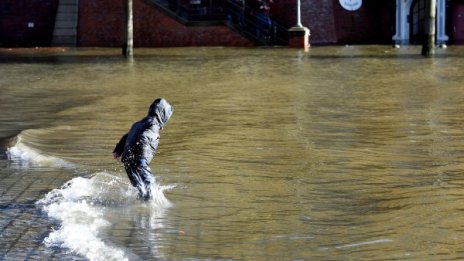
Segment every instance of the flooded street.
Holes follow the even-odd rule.
[[[293,49],[198,48],[135,49],[135,58],[129,62],[120,56],[120,49],[83,49],[62,51],[58,49],[0,49],[0,260],[370,260],[438,260],[463,259],[464,221],[464,47],[438,48],[435,58],[421,58],[419,45],[394,49],[388,46],[348,46],[344,47],[314,47],[307,53]],[[145,116],[149,106],[156,97],[165,97],[175,107],[173,116],[161,134],[159,150],[151,165],[157,181],[155,201],[148,203],[138,200],[121,164],[110,157],[113,148],[132,123]]]

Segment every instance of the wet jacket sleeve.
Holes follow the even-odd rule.
[[[124,149],[125,144],[127,136],[127,134],[125,134],[120,140],[117,144],[113,151],[113,153],[118,153],[116,154],[121,155]]]

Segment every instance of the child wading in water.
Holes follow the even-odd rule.
[[[113,159],[121,158],[130,181],[132,185],[138,189],[140,198],[147,200],[152,198],[151,186],[155,181],[149,165],[158,147],[160,136],[160,132],[171,116],[173,112],[173,108],[165,99],[159,98],[154,101],[149,108],[148,115],[141,120],[133,124],[129,132],[122,137],[113,151]]]

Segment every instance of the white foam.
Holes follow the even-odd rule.
[[[8,148],[6,152],[9,160],[15,162],[19,163],[21,167],[37,166],[42,167],[60,167],[73,168],[73,164],[62,159],[44,154],[40,151],[32,148],[26,145],[21,141],[21,137],[18,135],[18,140],[16,144],[12,147]]]
[[[123,250],[111,246],[104,242],[99,236],[100,231],[111,224],[103,217],[103,212],[96,207],[92,206],[87,201],[75,202],[65,202],[57,204],[52,204],[44,208],[49,216],[57,219],[61,221],[61,228],[52,232],[44,241],[47,247],[55,246],[69,249],[76,253],[86,257],[90,260],[128,260]]]
[[[160,215],[163,215],[165,209],[171,205],[162,192],[173,187],[167,187],[156,184],[152,188],[154,200],[147,203],[136,199],[137,191],[130,185],[126,179],[117,177],[109,173],[103,172],[96,174],[91,178],[77,177],[64,184],[62,188],[53,190],[36,203],[47,212],[48,216],[60,221],[60,228],[52,231],[49,236],[45,238],[44,243],[49,247],[59,247],[68,249],[91,260],[128,260],[128,254],[121,248],[112,243],[110,237],[105,234],[112,223],[115,213],[134,210],[134,206],[146,208],[151,212],[148,228],[158,228],[162,227]]]

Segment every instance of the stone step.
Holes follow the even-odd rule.
[[[74,4],[72,5],[77,5],[78,3],[78,1],[76,0],[60,0],[60,4],[67,5]]]
[[[54,45],[57,46],[76,46],[76,37],[74,36],[54,36],[53,41]]]
[[[58,28],[76,28],[77,21],[73,20],[60,20],[55,22],[55,29]]]
[[[74,36],[78,33],[77,32],[76,28],[55,28],[53,35],[56,36]]]
[[[73,14],[67,13],[57,13],[56,20],[57,21],[72,21],[77,20],[77,13],[71,13]]]
[[[60,0],[55,20],[55,26],[54,30],[53,35],[52,45],[57,46],[76,46],[77,32],[78,6],[78,0]]]
[[[70,14],[73,13],[77,13],[77,5],[66,5],[60,4],[57,11],[59,13],[66,13]]]

